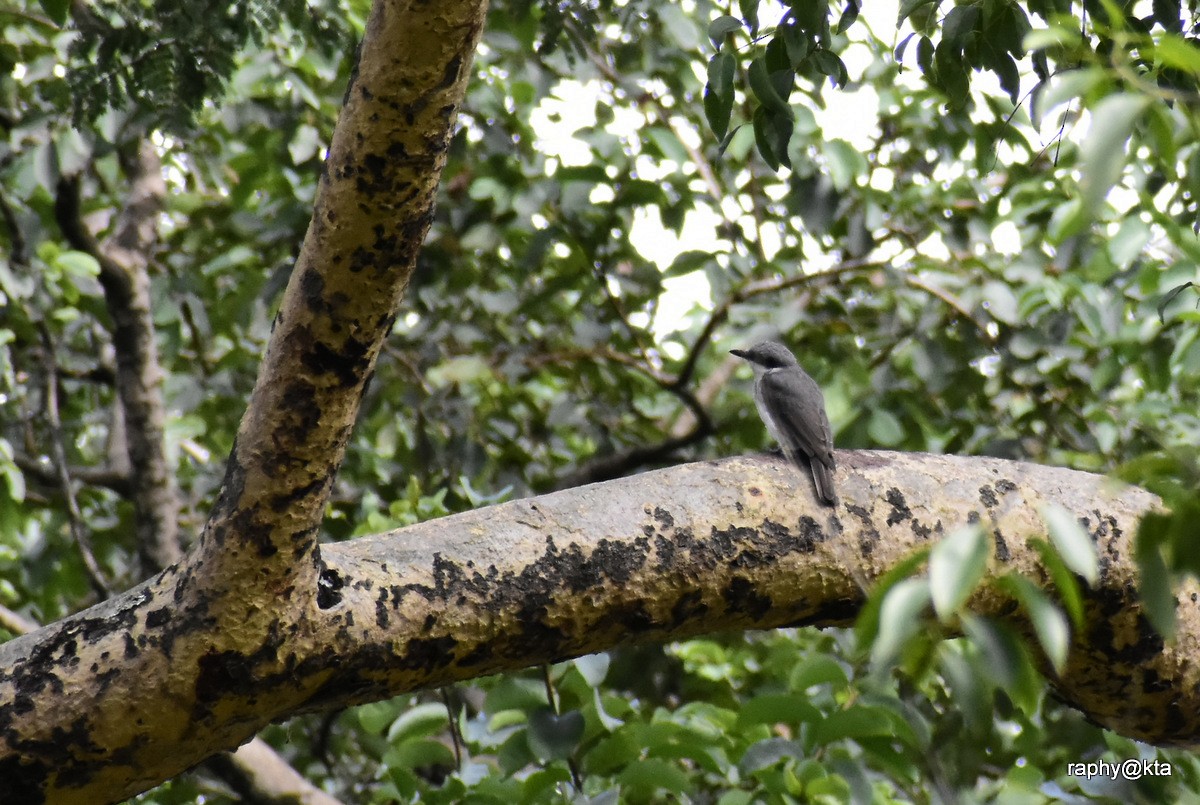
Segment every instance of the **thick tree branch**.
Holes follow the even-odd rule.
[[[1002,460],[840,450],[838,508],[817,506],[807,477],[780,460],[755,457],[691,464],[470,512],[355,541],[322,546],[320,583],[279,590],[267,585],[193,603],[202,567],[166,574],[124,595],[0,648],[0,712],[6,713],[0,776],[21,792],[54,791],[55,802],[108,802],[172,775],[209,752],[235,746],[264,725],[299,712],[344,707],[418,689],[640,642],[676,639],[721,630],[847,623],[856,615],[868,585],[903,559],[965,523],[983,522],[993,541],[992,572],[1020,571],[1048,589],[1052,584],[1030,539],[1045,536],[1040,507],[1054,502],[1076,515],[1104,558],[1099,585],[1086,593],[1087,628],[1074,636],[1066,668],[1051,684],[1095,721],[1128,736],[1168,745],[1200,740],[1200,667],[1190,658],[1200,634],[1200,609],[1188,588],[1179,593],[1179,641],[1167,647],[1150,632],[1137,602],[1133,539],[1138,517],[1158,504],[1154,496],[1132,487],[1115,493],[1104,476]],[[997,586],[985,586],[969,602],[974,611],[1023,624],[1018,606]],[[67,724],[81,738],[62,738]]]
[[[331,620],[322,610],[334,594],[334,579],[323,568],[315,540],[335,474],[343,456],[363,391],[432,218],[435,193],[486,12],[484,0],[431,4],[378,0],[372,11],[318,191],[313,219],[286,291],[213,513],[191,555],[135,590],[0,647],[0,711],[8,718],[0,732],[0,778],[25,801],[97,803],[120,800],[190,767],[216,750],[237,747],[269,720],[251,714],[292,709],[311,698],[333,668],[319,669],[279,642],[322,632]],[[75,245],[100,254],[106,293],[126,294],[129,309],[138,295],[138,273],[116,272],[79,221],[78,188],[67,182],[59,193],[58,218]],[[59,664],[78,669],[85,664],[96,685],[86,692],[70,683],[72,696],[62,697]],[[261,672],[281,683],[275,692],[262,698],[250,691]],[[231,685],[251,693],[231,711],[222,700]],[[138,239],[132,223],[113,236],[116,247],[128,247]]]

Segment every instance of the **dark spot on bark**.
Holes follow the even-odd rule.
[[[325,286],[325,281],[322,275],[312,266],[307,266],[301,274],[300,279],[300,288],[302,296],[308,308],[313,311],[320,311],[324,308],[323,294]]]
[[[319,425],[321,413],[320,407],[317,403],[315,386],[306,379],[295,379],[285,385],[281,396],[286,419],[282,428],[287,437],[297,442],[305,441],[310,433]],[[280,455],[279,466],[286,467],[291,464]],[[264,462],[265,471],[269,472],[273,462]]]
[[[427,615],[422,627],[422,631],[426,633],[430,632],[437,623],[437,617],[432,613]]]
[[[1008,494],[1016,490],[1017,488],[1016,484],[1009,480],[1005,479],[1000,479],[995,484],[996,489],[1002,494]]]
[[[233,516],[229,524],[231,531],[239,535],[242,543],[254,550],[257,555],[263,558],[268,558],[278,553],[278,548],[273,541],[273,531],[272,526],[258,522],[258,513],[256,508],[238,510]]]
[[[673,528],[674,524],[673,516],[665,509],[661,507],[656,507],[653,513],[653,517],[659,524],[663,530],[667,530]]]
[[[634,602],[623,606],[615,607],[608,617],[595,628],[606,631],[615,627],[623,632],[631,632],[635,633],[648,631],[662,626],[646,609],[642,602]],[[563,658],[561,653],[555,660]]]
[[[374,177],[378,177],[384,175],[389,165],[389,161],[383,156],[379,154],[365,154],[362,160],[365,170]]]
[[[648,537],[654,536],[656,532],[654,526],[647,524],[642,527],[643,533]]]
[[[147,629],[156,629],[166,624],[170,618],[170,611],[164,607],[147,612],[145,624]]]
[[[600,540],[588,563],[595,565],[598,570],[618,584],[625,584],[639,570],[644,566],[648,549],[648,541],[643,538],[638,538],[631,547],[620,541]]]
[[[1143,671],[1142,676],[1142,690],[1146,693],[1161,693],[1166,692],[1172,689],[1173,685],[1170,680],[1162,679],[1158,673],[1154,668],[1148,668]]]
[[[863,526],[860,532],[859,543],[860,556],[867,557],[872,554],[876,543],[880,540],[881,536],[875,526],[870,512],[865,508],[856,504],[850,504],[845,507],[849,513],[859,518]]]
[[[655,536],[655,542],[656,562],[654,567],[657,572],[662,572],[675,567],[677,557],[676,552],[676,547],[673,541],[663,536]]]
[[[202,705],[206,710],[208,705],[224,696],[234,692],[247,693],[254,685],[253,661],[247,656],[235,651],[224,651],[210,650],[198,660],[199,671],[195,682],[196,706],[198,710]]]
[[[238,442],[236,436],[226,466],[226,470],[218,496],[209,522],[216,522],[231,514],[244,492],[245,476],[245,468],[240,464]],[[222,546],[225,532],[206,527],[201,534],[201,543],[211,537],[217,546]]]
[[[557,656],[566,640],[566,635],[561,629],[547,625],[540,620],[546,613],[544,609],[533,607],[520,613],[521,635],[514,642],[511,648],[505,655],[510,658],[523,657],[531,653]]]
[[[44,803],[46,799],[45,789],[48,783],[49,774],[52,768],[59,769],[59,764],[30,758],[31,752],[27,747],[19,756],[15,754],[0,760],[0,779],[4,780],[5,796],[15,803]]]
[[[967,516],[967,520],[968,524],[973,525],[977,524],[981,522],[981,514],[977,511],[972,510]]]
[[[923,540],[927,540],[933,532],[933,529],[923,524],[914,517],[911,524],[911,529],[914,535]]]
[[[980,499],[984,506],[989,509],[993,508],[998,505],[999,500],[994,491],[989,485],[984,485],[979,490]]]
[[[376,600],[376,623],[379,628],[386,629],[390,621],[389,615],[386,604],[388,597],[388,590],[382,587]]]
[[[455,638],[445,636],[428,638],[422,637],[410,640],[404,649],[404,653],[397,657],[396,665],[409,671],[420,671],[428,674],[438,668],[443,668],[454,662],[454,650],[458,642]]]
[[[672,620],[671,625],[677,627],[694,618],[702,618],[709,610],[708,605],[703,602],[702,594],[698,591],[691,591],[680,597],[672,607],[671,614]]]
[[[347,337],[337,350],[322,342],[315,343],[303,357],[302,364],[316,374],[334,376],[342,387],[349,388],[357,384],[366,370],[368,345],[352,337]]]
[[[459,665],[463,667],[474,667],[492,660],[493,654],[491,644],[486,642],[480,644],[473,650],[459,660]]]
[[[461,55],[456,55],[446,66],[441,84],[439,85],[438,89],[445,89],[451,87],[457,81],[459,72],[462,66],[463,60]]]
[[[826,541],[827,537],[820,523],[812,517],[805,515],[798,520],[799,532],[797,547],[802,553],[810,554],[815,551],[817,545]]]
[[[995,557],[999,562],[1008,563],[1011,559],[1011,553],[1006,541],[998,529],[993,531],[995,546]]]
[[[835,624],[852,622],[858,615],[863,604],[862,597],[853,599],[839,599],[820,603],[814,614],[807,622],[817,624]]]
[[[123,636],[125,643],[124,654],[125,659],[133,659],[139,654],[139,648],[131,635],[127,634]]]
[[[748,489],[748,494],[753,497],[758,497],[762,495],[761,489],[753,486]]]
[[[892,508],[886,520],[887,525],[891,526],[904,521],[912,517],[912,514],[901,491],[893,487],[886,492],[885,499]]]
[[[327,567],[322,564],[319,570],[317,598],[318,608],[322,610],[330,609],[340,603],[342,599],[341,591],[345,585],[345,581],[336,570]]]
[[[759,620],[769,612],[772,606],[772,601],[769,597],[760,595],[750,581],[740,576],[733,576],[723,592],[723,597],[727,605],[727,612],[749,615],[753,620]]]

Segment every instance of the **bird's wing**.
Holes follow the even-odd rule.
[[[764,404],[771,413],[774,425],[785,453],[801,453],[810,458],[814,458],[831,470],[835,468],[832,447],[832,436],[821,390],[811,378],[802,373],[778,371],[764,373],[761,383],[761,393]]]

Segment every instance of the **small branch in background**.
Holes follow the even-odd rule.
[[[551,668],[549,664],[543,664],[541,668],[549,706],[556,716],[562,716],[560,704],[551,676]],[[573,755],[566,759],[576,790],[582,793],[582,777],[577,763]]]
[[[440,697],[447,713],[449,729],[453,745],[456,769],[462,770],[462,739],[458,727],[458,723],[448,687],[439,688]]]
[[[9,258],[13,264],[24,266],[29,265],[29,256],[27,244],[14,211],[8,201],[7,195],[0,190],[0,220],[4,221],[9,233]]]
[[[263,739],[256,737],[233,752],[225,752],[215,755],[203,763],[204,768],[235,790],[241,797],[241,802],[253,805],[341,805],[341,801],[319,789],[301,775]]]
[[[986,342],[994,344],[996,339],[988,330],[986,323],[979,321],[959,298],[948,291],[925,282],[912,274],[906,273],[904,277],[904,282],[911,287],[921,291],[941,301],[955,312],[958,316],[972,324],[979,332]]]
[[[131,489],[129,475],[115,468],[105,467],[68,466],[68,473],[73,479],[85,484],[107,488],[123,496],[128,495]],[[56,467],[22,453],[15,453],[13,458],[14,462],[24,475],[43,485],[56,486],[59,482],[59,475]]]
[[[67,175],[59,180],[55,200],[55,218],[71,248],[91,254],[100,265],[99,279],[113,324],[111,334],[116,361],[116,388],[124,415],[127,454],[131,472],[131,499],[135,513],[135,526],[141,575],[147,576],[177,561],[182,555],[178,533],[179,500],[164,446],[165,409],[162,394],[163,371],[158,358],[150,295],[149,268],[166,191],[158,155],[148,140],[142,140],[119,161],[129,181],[126,202],[110,236],[102,245],[86,227],[82,213],[80,177]]]
[[[29,633],[37,630],[41,626],[27,617],[0,604],[0,627],[15,635],[20,635]]]
[[[43,344],[43,362],[46,380],[45,396],[46,422],[49,429],[52,459],[56,469],[61,491],[65,499],[70,529],[82,558],[89,581],[95,592],[104,600],[111,594],[102,571],[95,557],[90,534],[85,525],[74,494],[73,483],[68,467],[58,403],[58,377],[54,345],[48,326],[43,322],[38,322]]]

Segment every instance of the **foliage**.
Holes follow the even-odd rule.
[[[1200,440],[1200,318],[1196,311],[1198,141],[1194,5],[1093,3],[903,2],[891,17],[858,3],[630,3],[495,3],[442,187],[438,217],[369,390],[325,525],[335,540],[564,485],[763,446],[765,436],[725,350],[772,335],[790,341],[825,392],[838,446],[995,455],[1109,472],[1152,484],[1180,513],[1196,510],[1194,447]],[[170,187],[152,282],[172,459],[193,532],[211,505],[290,265],[307,226],[314,190],[366,14],[359,2],[317,9],[351,32],[317,36],[298,9],[251,4],[216,27],[150,4],[97,5],[79,34],[61,29],[65,3],[0,15],[0,213],[0,603],[46,622],[87,604],[89,592],[58,488],[43,477],[54,435],[42,416],[53,361],[70,466],[120,467],[110,327],[94,260],[67,247],[54,212],[60,177],[81,176],[88,224],[103,237],[125,201],[124,161],[140,137],[154,140]],[[1028,642],[989,622],[962,621],[967,638],[950,638],[979,570],[970,534],[931,561],[929,577],[901,573],[878,591],[859,630],[729,635],[578,660],[553,668],[556,715],[536,674],[481,680],[452,692],[466,757],[457,769],[438,698],[425,694],[276,727],[268,735],[306,775],[351,801],[540,801],[561,799],[576,766],[587,795],[749,801],[929,801],[937,797],[1177,801],[1200,787],[1194,759],[1106,735],[1045,694],[1030,652],[1056,657],[1075,618],[1081,557],[1052,512],[1047,532],[1064,556],[1055,578],[1059,610],[1016,580],[1003,582],[1039,626]],[[78,501],[103,568],[120,586],[134,580],[129,509],[117,479],[78,485]],[[1164,756],[1176,775],[1108,786],[1067,775],[1068,761]],[[1154,520],[1145,559],[1196,572],[1181,521]],[[208,783],[190,777],[143,797],[144,802],[190,802]],[[932,626],[888,643],[903,618]],[[94,102],[95,122],[72,125],[77,105]]]

